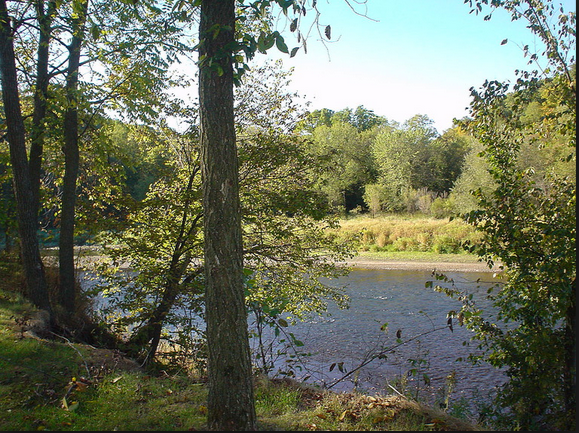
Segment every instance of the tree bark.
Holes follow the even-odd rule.
[[[231,50],[234,43],[235,17],[235,0],[202,0],[201,5],[199,63],[200,70],[199,89],[201,128],[201,158],[203,185],[204,229],[204,258],[206,286],[205,294],[208,348],[208,427],[215,430],[255,430],[256,424],[249,343],[243,279],[243,254],[239,195],[238,166],[234,117],[233,74]]]
[[[26,143],[25,130],[20,103],[13,40],[13,31],[11,27],[5,0],[0,0],[0,72],[2,80],[2,93],[7,130],[7,140],[9,144],[15,194],[16,198],[18,219],[18,229],[21,247],[20,251],[24,269],[28,297],[35,306],[48,313],[49,322],[53,325],[54,320],[50,303],[44,268],[41,258],[37,235],[38,220],[34,208],[34,198],[29,175],[29,170],[26,151]]]
[[[69,61],[66,86],[67,108],[64,119],[64,141],[63,150],[65,158],[65,172],[63,180],[60,234],[59,243],[59,274],[60,280],[58,301],[67,313],[71,314],[75,313],[76,303],[75,270],[74,259],[74,234],[75,218],[76,186],[80,162],[78,126],[78,79],[81,49],[84,36],[84,28],[89,0],[80,0],[82,4],[77,18],[73,18],[72,27],[73,34],[69,48]]]
[[[49,76],[48,70],[49,52],[49,46],[52,29],[52,22],[56,6],[55,1],[49,1],[47,10],[44,9],[45,4],[44,0],[36,0],[37,19],[39,28],[39,36],[37,57],[36,78],[36,83],[34,97],[33,124],[31,134],[29,158],[29,169],[34,202],[34,212],[38,216],[39,204],[39,196],[42,168],[42,159],[44,144],[44,137],[46,129],[44,125],[44,121],[46,117],[47,107]]]
[[[576,329],[577,316],[576,307],[576,278],[574,278],[571,285],[571,289],[570,304],[566,312],[566,326],[565,330],[566,344],[565,368],[564,375],[564,384],[565,406],[567,413],[573,413],[576,409],[576,344],[577,340]]]

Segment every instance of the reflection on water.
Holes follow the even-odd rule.
[[[453,398],[483,396],[495,386],[504,381],[504,376],[495,369],[487,365],[472,366],[468,361],[456,361],[476,351],[475,344],[468,344],[472,333],[455,323],[452,332],[448,327],[446,314],[451,310],[460,309],[460,303],[425,286],[426,281],[433,280],[431,271],[363,269],[354,269],[349,276],[325,283],[339,287],[346,285],[346,292],[351,298],[350,308],[342,311],[333,305],[329,308],[329,317],[318,317],[291,327],[290,331],[304,343],[303,351],[312,353],[305,360],[305,369],[298,372],[298,379],[306,377],[311,381],[329,385],[344,375],[337,366],[341,364],[346,372],[356,368],[372,353],[384,353],[387,359],[375,359],[355,374],[336,384],[332,389],[346,391],[357,387],[365,392],[378,393],[392,393],[391,385],[395,387],[403,386],[395,378],[408,377],[413,390],[420,386],[421,397],[435,394],[444,388],[448,374],[454,374],[456,381]],[[485,297],[486,289],[494,282],[492,273],[453,273],[445,274],[454,279],[456,287],[473,293],[478,306],[486,310],[491,310],[489,302]],[[397,331],[403,341],[412,340],[401,345],[396,342]],[[425,386],[423,373],[427,375],[431,385]],[[279,360],[275,366],[283,368],[284,360]],[[387,333],[380,329],[387,322]],[[412,368],[416,368],[415,375],[409,372]]]

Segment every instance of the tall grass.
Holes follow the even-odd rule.
[[[481,234],[461,219],[439,219],[417,215],[383,215],[375,217],[358,216],[341,220],[339,229],[334,230],[328,234],[338,240],[348,242],[356,249],[361,252],[367,251],[374,252],[386,251],[390,252],[409,251],[430,252],[440,254],[450,254],[465,253],[464,242],[475,243],[479,241]]]

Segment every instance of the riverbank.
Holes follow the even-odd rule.
[[[500,266],[496,263],[491,270],[485,262],[481,261],[475,256],[460,254],[461,255],[445,254],[431,254],[411,255],[400,253],[392,253],[387,255],[381,254],[362,253],[349,260],[339,264],[350,266],[357,269],[381,269],[426,270],[442,272],[501,272]]]
[[[121,351],[94,347],[51,333],[39,337],[31,325],[38,312],[6,283],[8,275],[0,273],[0,328],[0,390],[0,431],[114,431],[119,430],[142,431],[207,431],[207,389],[205,377],[192,375],[182,368],[153,371],[148,371],[131,360],[123,357]],[[255,380],[256,431],[423,431],[434,430],[457,431],[482,431],[488,428],[451,415],[452,409],[432,408],[400,395],[374,396],[354,392],[337,393],[288,379],[270,379],[258,375]]]
[[[337,264],[359,269],[412,270],[423,270],[443,272],[500,272],[500,264],[496,264],[492,269],[483,261],[479,260],[477,256],[470,254],[439,254],[428,252],[406,252],[401,252],[378,253],[366,252],[361,252],[351,259]],[[98,249],[91,247],[77,247],[77,264],[82,268],[88,268],[104,258]],[[46,255],[47,249],[44,256],[46,262],[53,265],[57,264],[58,258],[52,251]],[[127,268],[129,264],[122,264],[120,268]]]

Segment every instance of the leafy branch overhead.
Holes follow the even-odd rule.
[[[332,40],[332,25],[320,23],[321,12],[317,0],[260,0],[254,1],[238,0],[237,5],[238,13],[236,19],[236,39],[234,43],[224,47],[225,52],[220,52],[210,59],[204,56],[199,58],[199,65],[206,64],[220,75],[224,73],[221,61],[225,59],[231,59],[234,67],[235,84],[240,85],[240,80],[244,73],[250,69],[249,63],[257,53],[265,54],[275,46],[280,52],[294,56],[302,49],[307,53],[307,42],[313,32],[317,33],[320,41],[324,43]],[[277,12],[289,25],[289,32],[295,35],[297,45],[290,49],[287,41],[281,31],[273,29],[273,18]],[[350,0],[344,0],[348,7],[364,17],[365,13],[357,12]],[[229,29],[211,28],[212,37],[217,37],[220,31]],[[183,1],[178,1],[175,7],[179,9],[185,7]],[[356,1],[356,5],[365,5],[367,0]],[[194,1],[193,7],[200,5],[202,1]]]

